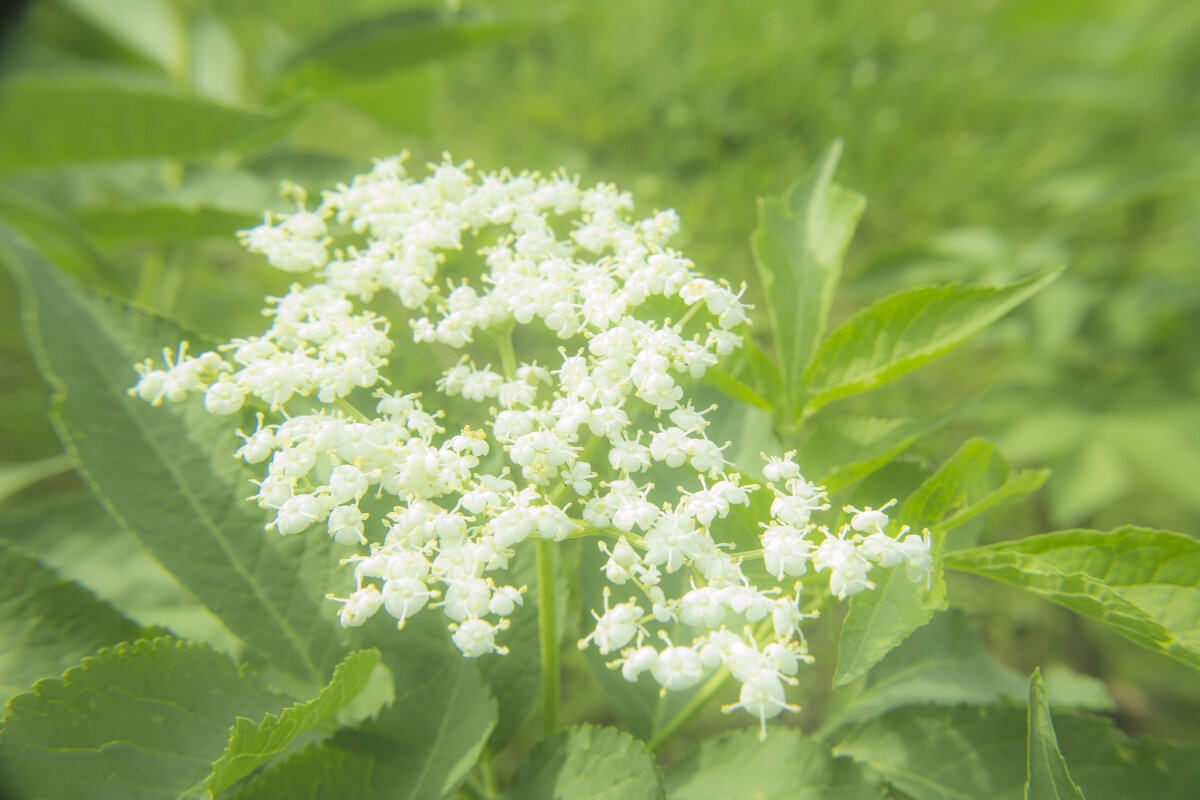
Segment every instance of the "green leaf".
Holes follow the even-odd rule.
[[[528,23],[493,18],[480,12],[452,12],[435,9],[415,9],[391,13],[355,22],[305,46],[292,55],[284,69],[285,73],[318,85],[377,78],[381,75],[453,56],[469,49],[494,42],[530,28]]]
[[[825,340],[805,378],[809,397],[805,411],[809,414],[832,400],[876,388],[942,355],[985,328],[1054,280],[1061,271],[1056,269],[1045,271],[1007,285],[996,287],[950,285],[909,290],[882,299],[855,315]]]
[[[818,735],[827,735],[843,725],[871,719],[899,707],[921,703],[986,705],[1001,699],[1022,699],[1026,693],[1025,681],[1019,674],[997,663],[988,655],[978,634],[972,627],[969,616],[962,611],[952,610],[933,617],[931,621],[915,631],[868,672],[860,692],[830,716],[823,724]]]
[[[729,732],[705,741],[666,769],[667,796],[672,800],[827,800],[831,798],[873,798],[883,795],[879,779],[868,778],[861,767],[844,758],[836,759],[828,747],[816,740],[804,737],[798,730],[781,729],[772,731],[764,742],[752,731]]]
[[[335,669],[332,679],[315,699],[289,707],[277,716],[269,713],[260,724],[241,717],[235,722],[225,751],[213,766],[212,771],[205,781],[205,787],[215,796],[244,777],[288,746],[297,736],[338,712],[365,687],[372,671],[379,662],[379,650],[360,650],[352,653]]]
[[[180,56],[188,51],[184,26],[173,4],[164,0],[123,0],[119,4],[105,0],[62,0],[64,5],[82,19],[100,30],[131,51],[157,64],[169,73],[178,73],[186,67],[180,63]]]
[[[867,721],[899,707],[927,703],[941,705],[987,705],[1003,699],[1023,701],[1028,694],[1027,681],[1017,672],[996,662],[986,651],[980,636],[966,613],[956,608],[934,616],[930,622],[915,631],[868,672],[859,692],[826,718],[816,735],[824,738],[844,725]],[[1116,707],[1103,682],[1056,665],[1048,671],[1051,702],[1057,708],[1083,708],[1110,711]]]
[[[51,569],[8,542],[0,540],[0,700],[26,690],[38,679],[61,675],[64,670],[102,647],[137,638],[140,628],[112,607],[79,585],[62,579]]]
[[[373,79],[362,78],[340,84],[330,90],[336,98],[371,116],[393,130],[424,136],[432,136],[432,116],[434,103],[437,92],[433,73],[428,69],[410,69]]]
[[[143,546],[253,650],[279,668],[322,684],[343,651],[341,636],[321,598],[327,587],[309,588],[301,567],[307,556],[324,559],[331,549],[327,538],[302,536],[285,541],[263,532],[261,519],[245,504],[244,476],[230,456],[237,444],[230,423],[189,406],[157,409],[125,395],[135,376],[130,365],[163,345],[185,338],[179,327],[123,303],[83,291],[22,241],[0,230],[0,255],[13,272],[21,293],[25,333],[41,372],[54,391],[52,423],[96,495],[121,525],[133,533]]]
[[[931,587],[909,580],[903,566],[894,567],[876,575],[877,588],[854,595],[849,601],[849,610],[843,623],[839,644],[838,663],[834,678],[834,686],[841,686],[862,676],[911,633],[929,621],[935,613],[947,608],[946,591],[941,564],[944,535],[933,532],[934,573]]]
[[[88,163],[161,158],[196,158],[228,151],[245,152],[282,135],[299,116],[300,103],[276,110],[260,110],[223,105],[161,88],[89,76],[56,74],[49,76],[10,78],[0,83],[0,140],[6,144],[0,151],[0,170],[41,169]]]
[[[514,800],[657,800],[664,797],[662,777],[652,755],[642,743],[615,729],[584,725],[564,730],[542,740],[534,747],[529,760],[517,770],[508,796]]]
[[[73,465],[68,455],[61,454],[32,462],[0,466],[0,503],[3,503],[11,497],[47,478],[73,470]]]
[[[768,411],[772,411],[773,407],[770,401],[760,395],[749,386],[720,368],[710,367],[705,372],[704,379],[713,386],[734,400]]]
[[[1025,707],[1004,704],[987,707],[960,706],[956,707],[916,706],[899,709],[850,731],[834,752],[851,756],[878,771],[890,785],[914,800],[1020,800],[1024,797],[1027,726]],[[1064,711],[1055,715],[1058,743],[1065,760],[1072,765],[1072,777],[1089,800],[1125,800],[1142,797],[1164,800],[1191,800],[1200,776],[1200,749],[1147,738],[1128,738],[1108,720]]]
[[[261,220],[261,215],[209,207],[191,208],[169,205],[156,205],[129,209],[104,208],[86,211],[80,215],[82,224],[100,241],[107,244],[121,244],[151,240],[168,242],[201,240],[215,238],[232,240],[236,231],[253,226]]]
[[[940,415],[919,419],[860,417],[842,417],[821,422],[799,449],[797,460],[805,474],[811,476],[816,483],[827,487],[830,492],[835,492],[864,478],[912,446],[916,441],[943,426],[959,412],[957,407]]]
[[[974,573],[1017,586],[1108,625],[1127,638],[1200,669],[1200,541],[1181,534],[1129,526],[1108,532],[1080,529],[1057,532],[946,554],[946,567]]]
[[[916,529],[933,526],[946,531],[963,524],[997,505],[1025,496],[1039,488],[1048,476],[1048,470],[1025,470],[1014,476],[1002,454],[988,441],[976,437],[969,440],[907,499],[899,516],[900,520]]]
[[[1065,760],[1059,748],[1051,715],[1045,686],[1039,670],[1035,670],[1030,681],[1027,726],[1028,733],[1027,742],[1025,800],[1084,800],[1084,795],[1072,780]]]
[[[453,791],[475,764],[496,723],[497,706],[473,661],[463,658],[449,643],[444,624],[417,616],[399,633],[387,625],[384,659],[396,682],[395,703],[356,728],[341,730],[329,740],[263,770],[238,796],[240,800],[352,798],[356,800],[435,800]]]
[[[782,197],[761,198],[759,202],[759,226],[752,238],[752,249],[767,301],[767,310],[774,335],[776,355],[781,369],[788,398],[797,398],[801,380],[813,359],[825,330],[829,310],[846,251],[865,205],[864,197],[832,182],[842,148],[841,142],[834,142],[812,168]]]
[[[11,699],[4,721],[4,733],[0,749],[0,765],[20,794],[62,800],[77,798],[127,800],[171,798],[197,791],[229,736],[229,728],[237,716],[259,716],[279,709],[283,699],[262,687],[224,655],[208,647],[166,637],[107,648],[59,678],[38,682],[32,692]]]

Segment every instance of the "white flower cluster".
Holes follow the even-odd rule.
[[[872,588],[871,568],[904,565],[913,582],[931,580],[930,535],[888,535],[886,509],[845,509],[853,518],[835,534],[811,521],[814,512],[828,509],[824,490],[804,480],[791,454],[766,460],[764,488],[745,482],[706,433],[708,409],[694,409],[683,388],[743,343],[737,329],[748,321],[739,291],[699,276],[690,261],[666,246],[679,224],[672,210],[633,222],[631,197],[606,184],[583,190],[572,177],[503,172],[479,176],[447,160],[420,182],[407,177],[402,157],[379,161],[371,172],[325,195],[317,208],[268,219],[242,235],[245,246],[285,272],[315,272],[317,280],[269,301],[270,329],[195,357],[167,351],[161,368],[146,360],[130,393],[156,404],[201,391],[210,413],[232,414],[248,403],[262,412],[237,455],[249,464],[267,463],[253,500],[274,514],[267,528],[288,536],[322,524],[337,543],[361,548],[342,562],[354,565],[355,590],[339,601],[341,624],[356,627],[382,609],[401,625],[428,605],[450,620],[453,643],[468,657],[508,650],[496,640],[527,589],[495,582],[521,542],[597,536],[607,560],[603,574],[629,598],[614,605],[607,587],[594,629],[579,645],[595,647],[631,682],[648,672],[664,691],[689,689],[722,665],[743,685],[738,707],[765,721],[790,708],[784,690],[807,655],[798,580],[811,569],[828,573],[830,592],[840,598]],[[427,411],[418,395],[387,391],[384,374],[393,345],[387,320],[355,306],[383,294],[405,309],[413,343],[460,349],[476,344],[499,358],[499,372],[467,355],[441,372],[436,389],[478,407],[466,424],[449,426],[442,411]],[[773,497],[757,550],[733,555],[720,535],[721,520],[761,490]],[[539,326],[562,341],[555,364],[518,360],[511,334],[516,326]],[[438,271],[476,235],[481,278],[439,286]],[[370,535],[360,503],[370,493],[395,505]],[[638,316],[652,298],[664,298],[682,310],[678,322]],[[744,560],[759,557],[777,585],[758,587],[743,571]],[[674,469],[685,487],[666,493],[647,478]],[[669,598],[663,576],[684,570],[691,589]],[[673,642],[664,629],[668,624],[693,629],[688,641]],[[352,404],[370,395],[377,402],[372,416]],[[334,235],[355,239],[358,245],[332,250]],[[268,425],[262,411],[281,418]]]

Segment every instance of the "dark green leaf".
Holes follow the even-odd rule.
[[[0,84],[0,147],[0,170],[55,168],[74,164],[160,158],[189,158],[214,155],[225,151],[244,152],[282,135],[298,117],[299,103],[281,110],[261,110],[227,106],[155,86],[125,83],[84,75],[11,78]]]
[[[338,712],[365,687],[373,669],[379,662],[379,650],[362,650],[351,653],[335,670],[332,679],[315,699],[289,707],[278,715],[268,714],[259,724],[243,717],[235,722],[225,751],[212,767],[212,771],[205,781],[205,787],[215,796],[241,779],[284,749],[299,735]]]
[[[1027,722],[1027,746],[1025,800],[1084,800],[1083,794],[1072,780],[1065,760],[1059,748],[1051,716],[1045,686],[1039,670],[1035,670],[1030,682]]]
[[[867,778],[860,766],[847,759],[836,759],[825,745],[794,730],[771,730],[765,741],[760,741],[756,732],[748,731],[726,733],[704,742],[666,769],[667,796],[672,800],[828,800],[832,798],[873,798],[882,796],[882,788],[878,779]]]
[[[139,637],[139,627],[116,610],[77,584],[63,580],[52,570],[4,540],[0,540],[0,698],[5,699],[26,689],[38,679],[61,675],[64,670],[100,648]]]
[[[1057,277],[1061,270],[1049,270],[1000,287],[964,287],[956,284],[905,291],[882,299],[855,315],[826,339],[806,376],[808,396],[807,411],[811,412],[833,400],[875,388],[942,355],[977,333],[1033,295]]]
[[[948,554],[945,566],[1007,582],[1109,625],[1127,638],[1200,669],[1200,541],[1182,534],[1127,526],[1108,532],[1081,529],[1056,532]]]
[[[664,797],[662,777],[652,755],[643,744],[624,733],[608,728],[584,725],[562,731],[543,740],[534,747],[528,762],[518,769],[508,796],[514,800],[658,800]]]
[[[11,782],[2,784],[26,795],[58,800],[85,798],[97,800],[158,800],[197,792],[229,736],[229,729],[237,716],[259,716],[280,709],[282,698],[264,689],[225,655],[208,647],[166,637],[120,645],[100,652],[59,679],[40,681],[32,692],[14,697],[6,712],[0,757]]]
[[[841,152],[841,142],[835,142],[816,164],[782,197],[761,198],[759,202],[759,226],[752,238],[753,251],[767,301],[777,356],[788,397],[796,398],[800,387],[800,381],[812,361],[824,333],[833,293],[840,276],[843,258],[865,205],[864,197],[839,186],[832,181]]]
[[[263,532],[261,520],[247,508],[242,477],[231,457],[237,442],[229,423],[191,407],[154,408],[125,394],[135,377],[130,365],[162,345],[179,341],[183,334],[177,326],[122,303],[83,291],[23,242],[5,235],[3,256],[21,288],[26,335],[40,369],[55,393],[53,421],[65,445],[80,464],[82,473],[114,518],[135,535],[145,548],[254,650],[276,666],[314,682],[324,682],[343,650],[329,610],[320,599],[326,586],[310,589],[299,569],[307,551],[319,559],[329,552],[329,541],[319,536],[282,541]]]

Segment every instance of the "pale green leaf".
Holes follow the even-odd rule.
[[[1059,748],[1051,715],[1046,689],[1039,670],[1035,670],[1030,682],[1027,722],[1027,744],[1025,800],[1084,800],[1084,795],[1072,780],[1067,764]]]
[[[338,84],[330,89],[332,96],[364,112],[395,131],[425,136],[432,135],[432,116],[434,103],[437,92],[433,73],[428,69],[409,69],[371,79],[363,78]]]
[[[74,13],[130,50],[157,64],[169,73],[179,73],[183,67],[179,62],[180,56],[188,51],[184,27],[177,11],[177,6],[167,0],[123,0],[116,2],[109,0],[62,0],[63,4]]]
[[[138,638],[140,628],[111,606],[77,584],[60,578],[54,571],[10,543],[0,539],[0,701],[26,690],[38,679],[60,676],[64,670],[103,647]]]
[[[0,170],[57,168],[76,164],[144,159],[204,157],[227,151],[245,152],[282,135],[298,117],[299,103],[281,110],[263,110],[229,106],[157,87],[116,81],[84,75],[9,78],[0,85]]]
[[[10,786],[20,794],[59,800],[158,800],[196,792],[227,741],[230,727],[238,715],[255,717],[278,710],[284,700],[261,686],[223,654],[208,647],[166,637],[107,648],[58,679],[40,681],[31,692],[13,697],[6,712],[0,758]]]
[[[832,182],[842,148],[840,142],[835,142],[812,168],[782,197],[761,198],[759,202],[759,225],[752,238],[753,251],[767,302],[767,310],[775,340],[775,349],[788,397],[796,398],[801,378],[812,361],[823,336],[834,291],[840,276],[844,256],[865,205],[864,197]]]
[[[6,235],[1,251],[21,290],[24,328],[36,361],[55,394],[52,420],[64,444],[80,465],[82,474],[116,520],[135,535],[144,547],[251,648],[279,667],[314,682],[324,682],[341,653],[340,635],[322,598],[328,586],[309,587],[300,568],[306,551],[324,557],[331,542],[323,536],[280,539],[262,531],[262,520],[245,504],[245,478],[231,457],[237,441],[229,422],[190,407],[156,408],[126,395],[126,388],[137,378],[130,365],[165,344],[178,342],[184,333],[170,323],[115,300],[87,293],[18,239]]]
[[[771,731],[763,742],[754,731],[729,732],[705,741],[670,766],[665,772],[667,795],[671,800],[828,800],[832,798],[875,798],[883,795],[879,779],[868,778],[862,769],[845,758],[836,759],[826,745],[795,730],[781,729]]]
[[[664,797],[663,781],[653,756],[642,743],[615,729],[584,725],[561,731],[539,742],[532,750],[529,761],[517,770],[508,797],[514,800],[658,800]]]
[[[284,71],[320,86],[348,80],[373,79],[381,75],[453,56],[470,49],[497,41],[530,28],[528,23],[495,18],[477,11],[454,12],[435,9],[409,9],[362,20],[336,30],[319,40],[304,45],[291,56]]]
[[[806,410],[811,412],[833,400],[880,386],[942,355],[985,328],[1033,295],[1057,277],[1059,270],[1048,270],[1007,285],[996,287],[950,285],[909,290],[882,299],[855,315],[825,340],[805,378],[809,397]]]
[[[225,751],[213,765],[211,773],[205,781],[205,787],[214,795],[225,790],[287,747],[294,739],[321,721],[333,716],[362,691],[380,658],[379,650],[362,650],[351,653],[336,669],[328,685],[313,700],[289,707],[277,716],[269,713],[259,724],[243,717],[238,719],[233,726]]]
[[[735,400],[770,412],[773,408],[770,401],[760,395],[748,385],[718,367],[711,367],[706,370],[704,377],[706,381],[726,395]]]
[[[1109,625],[1127,638],[1200,669],[1200,541],[1178,533],[1126,526],[1109,532],[1079,529],[1052,533],[946,554],[946,567],[978,574],[1014,585]]]
[[[797,460],[806,476],[834,492],[867,476],[912,446],[916,441],[943,426],[959,412],[957,407],[940,415],[919,419],[860,417],[844,417],[826,420],[815,426],[812,433],[799,448]]]

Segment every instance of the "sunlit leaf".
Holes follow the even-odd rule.
[[[945,560],[947,568],[971,572],[1017,586],[1108,625],[1127,638],[1200,669],[1200,540],[1174,532],[1127,527],[1107,532],[1078,529],[1045,534],[947,554]]]
[[[1059,274],[1060,270],[1049,270],[1004,286],[988,287],[950,285],[909,290],[884,298],[855,315],[825,340],[805,378],[808,395],[807,408],[810,412],[833,400],[880,386],[944,354],[979,332],[1043,288]]]
[[[315,699],[286,708],[278,715],[269,714],[258,723],[242,717],[235,722],[225,751],[212,767],[212,771],[205,781],[205,787],[214,795],[222,792],[288,746],[295,738],[321,721],[334,715],[365,687],[373,669],[379,662],[379,652],[375,650],[362,650],[350,654],[335,670],[329,683]]]
[[[801,377],[809,367],[823,336],[835,287],[840,277],[843,258],[865,205],[864,197],[832,182],[841,152],[841,142],[830,147],[816,164],[784,196],[761,198],[759,202],[759,226],[752,239],[756,264],[762,281],[775,342],[775,350],[789,399],[797,396]]]

